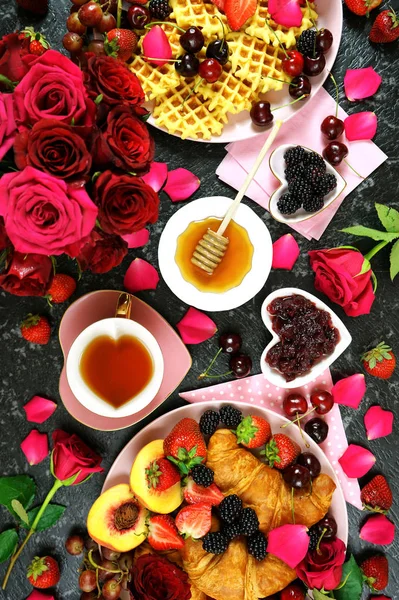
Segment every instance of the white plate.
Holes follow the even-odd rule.
[[[246,205],[241,203],[234,218],[237,223],[246,229],[254,249],[251,269],[245,277],[240,285],[224,293],[201,292],[193,285],[184,279],[175,260],[175,256],[178,236],[183,233],[191,222],[205,219],[209,217],[223,217],[234,200],[226,197],[216,196],[196,200],[179,209],[170,219],[163,230],[159,243],[158,256],[160,271],[165,281],[173,293],[182,301],[199,309],[210,311],[222,311],[231,310],[244,304],[255,296],[263,287],[270,273],[272,260],[272,241],[267,227],[254,211]]]

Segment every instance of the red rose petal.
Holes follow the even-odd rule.
[[[354,69],[348,69],[344,78],[344,82],[345,94],[350,101],[360,100],[374,95],[378,89],[382,81],[381,76],[371,67],[366,68]]]
[[[149,62],[154,65],[161,66],[169,62],[172,57],[172,50],[168,39],[164,31],[159,25],[154,25],[145,35],[142,41],[143,53],[143,57]],[[153,60],[158,59],[160,60]]]
[[[367,111],[351,114],[344,120],[346,138],[350,141],[363,140],[371,140],[377,132],[377,117],[375,113]]]
[[[135,258],[131,263],[126,272],[124,279],[124,286],[127,291],[134,294],[134,293],[145,290],[155,290],[159,281],[159,275],[156,269],[149,263],[143,259],[139,258]]]
[[[166,184],[163,191],[169,196],[172,202],[184,201],[194,194],[196,190],[200,187],[200,181],[196,175],[184,168],[179,168],[169,172],[168,175]]]
[[[27,420],[30,422],[39,423],[43,423],[53,414],[57,407],[57,404],[52,401],[39,396],[35,396],[23,407],[25,411]]]
[[[394,541],[395,535],[395,526],[384,514],[378,514],[369,517],[361,529],[359,536],[362,540],[379,545],[389,545]]]
[[[128,244],[128,248],[136,248],[145,246],[148,243],[150,235],[148,229],[141,229],[140,231],[122,236],[121,236],[124,241]]]
[[[300,252],[299,246],[294,237],[290,234],[286,234],[273,243],[273,251],[272,268],[277,268],[291,270],[295,264],[299,256]]]
[[[351,407],[351,408],[358,409],[361,402],[365,394],[366,390],[365,376],[362,374],[355,374],[338,381],[331,390],[335,403]]]
[[[141,178],[156,192],[160,190],[164,184],[167,178],[168,168],[166,163],[156,162],[152,162],[150,166],[150,171]]]
[[[346,475],[350,478],[359,478],[365,475],[372,467],[376,461],[375,456],[368,450],[360,446],[351,443],[338,461]]]
[[[37,430],[32,430],[25,439],[20,445],[21,449],[25,455],[26,458],[31,466],[38,464],[42,461],[47,457],[49,452],[48,439],[47,434],[38,432]]]
[[[277,23],[288,28],[301,26],[303,17],[299,0],[269,0],[268,5],[268,10],[272,19]]]
[[[309,537],[307,533],[308,530],[306,526],[300,525],[287,524],[270,531],[268,535],[268,539],[267,552],[272,554],[280,559],[293,569],[304,559],[308,551],[309,543]]]
[[[198,344],[212,337],[217,332],[217,326],[207,315],[192,307],[190,307],[186,314],[176,326],[185,344]]]
[[[394,417],[393,412],[384,410],[381,406],[377,405],[369,408],[364,417],[364,421],[368,440],[372,440],[392,434]]]
[[[33,590],[31,594],[28,596],[26,600],[55,600],[53,595],[51,595],[45,594],[37,590]]]

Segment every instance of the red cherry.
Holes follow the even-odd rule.
[[[304,589],[300,585],[296,584],[291,584],[280,592],[280,600],[305,600],[306,595]]]
[[[282,60],[282,68],[285,73],[292,77],[297,77],[302,73],[304,66],[304,57],[299,51],[294,50],[286,53],[289,55]]]
[[[67,19],[67,28],[69,32],[75,33],[79,35],[84,35],[86,31],[86,27],[82,24],[80,20],[77,12],[72,12]]]
[[[328,115],[322,122],[320,127],[321,131],[326,138],[331,141],[336,139],[340,137],[344,130],[344,122],[340,119],[333,115]]]
[[[315,390],[310,397],[311,404],[315,407],[315,411],[320,415],[324,415],[331,411],[334,405],[334,400],[332,394],[327,391],[323,390]]]
[[[82,49],[83,45],[83,39],[76,33],[69,32],[64,35],[62,42],[64,47],[67,51],[73,53],[77,53]]]
[[[220,77],[222,73],[222,67],[216,59],[212,58],[207,58],[201,62],[199,69],[199,73],[200,77],[204,79],[209,83],[213,83],[217,81]]]
[[[105,33],[110,31],[116,27],[116,18],[110,13],[104,13],[103,17],[99,23],[96,28],[100,33]]]
[[[329,163],[334,166],[339,165],[347,156],[349,151],[346,145],[340,142],[336,141],[332,141],[325,147],[322,154],[324,159]]]
[[[293,418],[298,415],[302,415],[306,413],[308,408],[308,404],[305,398],[301,394],[297,393],[292,393],[285,398],[283,402],[283,408],[284,412],[289,418]]]
[[[97,4],[94,0],[90,0],[90,1],[82,6],[81,7],[78,12],[79,18],[83,25],[90,27],[97,27],[102,19],[104,14],[99,4]]]

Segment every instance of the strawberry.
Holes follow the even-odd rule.
[[[267,443],[271,437],[271,428],[269,422],[263,418],[255,415],[251,415],[244,418],[236,429],[237,442],[248,448],[257,448]]]
[[[366,582],[373,591],[380,591],[385,589],[388,584],[389,574],[389,564],[387,558],[383,555],[375,555],[365,560],[361,565],[361,569],[366,579]]]
[[[110,31],[106,34],[105,47],[106,53],[111,56],[118,58],[122,61],[126,61],[130,59],[137,46],[138,38],[137,34],[131,30],[116,28]]]
[[[206,503],[198,503],[186,507],[180,510],[176,517],[175,522],[180,533],[187,537],[191,537],[195,539],[199,539],[209,532],[211,527],[211,505]]]
[[[48,0],[16,0],[19,7],[32,13],[36,15],[42,16],[46,14],[48,9]]]
[[[369,36],[370,41],[378,43],[388,43],[394,41],[399,38],[399,23],[397,15],[392,9],[381,11],[377,17],[370,31]]]
[[[49,342],[51,330],[47,317],[38,315],[33,315],[30,313],[21,324],[20,329],[23,338],[29,342],[42,345],[45,345]]]
[[[396,364],[396,359],[390,347],[383,342],[381,342],[374,348],[364,353],[361,357],[364,369],[371,375],[384,379],[389,379],[393,374]]]
[[[160,458],[153,461],[145,471],[148,485],[148,488],[152,488],[159,492],[165,491],[180,481],[180,475],[179,471],[170,461],[165,458]]]
[[[240,30],[246,21],[254,15],[257,7],[257,0],[225,0],[224,5],[224,10],[231,30],[236,31]]]
[[[179,536],[178,531],[173,518],[169,515],[154,515],[149,519],[148,528],[148,536],[147,538],[149,543],[154,550],[163,551],[175,549],[177,550],[184,547],[184,540]]]
[[[55,586],[60,581],[60,573],[58,564],[56,560],[49,556],[41,557],[36,556],[29,566],[27,572],[27,576],[32,586],[43,589]]]
[[[29,53],[39,56],[41,56],[50,46],[45,37],[45,36],[40,33],[35,31],[33,27],[27,27],[20,32],[19,38],[29,40]]]
[[[212,4],[214,4],[220,11],[224,12],[225,8],[225,1],[227,0],[211,0]]]
[[[300,446],[285,434],[275,434],[268,443],[263,453],[270,467],[273,467],[279,470],[283,470],[290,465],[293,464],[300,452]]]
[[[216,507],[224,499],[224,495],[214,483],[207,487],[206,488],[195,483],[191,477],[188,477],[186,486],[184,488],[183,493],[185,501],[189,504],[206,503]]]
[[[392,492],[386,478],[382,475],[377,475],[367,484],[363,488],[361,492],[361,498],[364,510],[369,510],[376,512],[385,513],[391,508],[393,501]]]
[[[345,0],[345,3],[348,9],[355,14],[361,16],[369,15],[370,11],[376,8],[381,4],[382,0]]]
[[[76,288],[76,281],[71,276],[64,274],[58,273],[54,275],[53,280],[49,289],[48,292],[47,298],[50,304],[52,303],[56,304],[61,303],[67,300],[74,292]]]
[[[179,467],[180,472],[184,475],[188,474],[192,467],[203,462],[207,455],[206,446],[198,424],[194,419],[188,418],[184,418],[176,424],[169,435],[165,438],[163,447],[165,456]]]

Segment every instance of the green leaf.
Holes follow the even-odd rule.
[[[341,581],[342,582],[346,581],[342,588],[334,590],[334,595],[337,600],[360,600],[363,588],[363,575],[352,554],[348,561],[343,565],[343,569]]]
[[[399,213],[397,210],[382,204],[376,203],[375,205],[377,212],[379,218],[382,224],[388,232],[392,232],[399,233]]]
[[[104,94],[100,94],[95,98],[94,102],[97,106],[98,105],[102,102],[104,96],[102,95]]]
[[[391,242],[399,238],[399,232],[395,233],[385,232],[366,227],[360,225],[347,228],[340,231],[362,237],[368,237],[376,241],[384,241]]]
[[[397,241],[393,246],[391,250],[390,257],[390,272],[391,280],[393,281],[396,276],[399,272],[399,241]]]
[[[63,516],[66,507],[60,505],[54,504],[49,504],[46,508],[36,528],[36,531],[42,531],[51,527]],[[22,525],[28,529],[29,529],[35,518],[38,512],[41,507],[39,506],[30,510],[28,513],[29,524],[27,526]]]
[[[27,525],[29,524],[29,518],[25,509],[22,505],[19,500],[14,499],[11,501],[11,505],[14,511],[20,519],[21,521]]]
[[[15,516],[16,514],[12,506],[12,500],[18,500],[25,509],[29,508],[34,499],[36,491],[36,485],[33,479],[26,475],[17,475],[19,476],[4,477],[0,477],[0,504],[4,506]]]
[[[11,529],[5,531],[0,534],[0,563],[1,563],[9,559],[13,554],[15,550],[18,543],[18,535],[15,529]]]
[[[312,592],[314,600],[326,600],[326,599],[328,596],[319,590],[315,589],[313,589]]]

